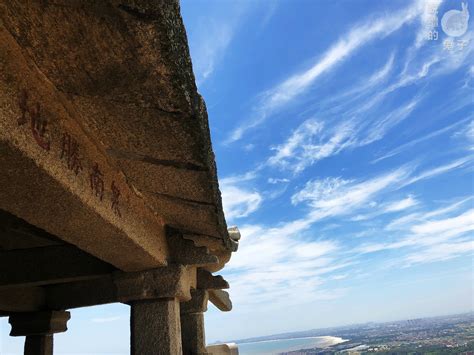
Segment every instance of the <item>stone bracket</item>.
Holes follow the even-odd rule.
[[[167,238],[170,257],[170,261],[177,264],[188,265],[203,266],[216,264],[220,261],[217,256],[210,254],[209,249],[203,246],[196,246],[193,240],[185,239],[182,234],[168,227],[167,234]]]
[[[209,293],[205,290],[201,290],[197,289],[195,290],[191,290],[191,300],[186,302],[182,302],[180,306],[180,310],[181,314],[202,313],[207,311],[207,306],[209,298]]]
[[[229,284],[222,276],[218,275],[214,276],[208,271],[204,269],[198,268],[197,271],[197,288],[200,289],[229,289]]]
[[[227,312],[232,310],[232,303],[229,296],[228,292],[220,290],[209,290],[209,300],[220,310],[224,312]]]

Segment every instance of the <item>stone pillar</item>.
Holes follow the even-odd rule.
[[[136,301],[131,303],[131,355],[178,355],[182,354],[180,316],[180,306],[178,298],[164,298],[160,299]]]
[[[10,315],[9,322],[12,328],[10,335],[13,336],[26,336],[24,351],[25,355],[53,355],[53,334],[67,331],[67,322],[70,318],[70,313],[65,311],[39,311],[41,312],[18,313]]]
[[[24,353],[26,355],[53,355],[53,335],[28,335],[25,340]]]
[[[131,308],[130,324],[131,328],[131,355],[182,355],[180,312],[180,303],[191,299],[190,289],[196,286],[196,268],[183,265],[170,263],[167,267],[142,272],[130,273],[116,273],[113,278],[113,284],[116,289],[117,299],[121,302],[129,304]]]
[[[204,313],[207,309],[208,297],[208,292],[205,290],[197,289],[191,291],[192,298],[190,301],[181,303],[181,334],[183,345],[183,353],[186,355],[203,355],[207,354],[206,350],[204,320]]]

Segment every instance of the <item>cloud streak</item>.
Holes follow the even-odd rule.
[[[236,177],[232,177],[221,179],[220,188],[222,192],[222,196],[224,211],[227,219],[230,221],[248,216],[258,210],[263,200],[263,198],[259,192],[240,186],[246,179],[253,179],[253,174],[248,174],[240,178]]]
[[[250,10],[250,3],[241,2],[235,3],[228,7],[218,3],[214,2],[213,6],[207,9],[205,16],[198,18],[197,23],[192,26],[188,27],[188,34],[190,38],[190,50],[192,55],[193,67],[198,87],[201,86],[210,78],[225,56],[228,48],[242,23],[244,15]]]
[[[250,120],[235,129],[227,139],[227,143],[231,143],[241,139],[247,131],[261,124],[271,115],[301,95],[308,90],[320,76],[331,71],[340,63],[346,60],[355,52],[375,39],[381,39],[388,36],[416,18],[422,13],[422,6],[418,3],[413,4],[388,16],[381,16],[375,19],[371,19],[362,24],[358,24],[348,31],[348,34],[341,38],[331,47],[308,69],[302,72],[292,75],[273,88],[263,93],[258,105],[258,109],[255,109]]]

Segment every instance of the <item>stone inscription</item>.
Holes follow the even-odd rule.
[[[104,184],[103,175],[100,170],[98,164],[99,163],[95,163],[91,170],[90,177],[89,175],[90,181],[90,186],[92,191],[94,195],[100,199],[100,201],[102,201],[104,194]]]
[[[39,102],[30,103],[28,92],[24,90],[20,93],[19,104],[21,115],[18,119],[18,125],[21,126],[30,122],[30,127],[34,138],[37,144],[44,150],[49,151],[51,142],[47,129],[48,121],[47,117],[41,114],[41,106]]]
[[[116,186],[115,181],[112,181],[111,187],[112,193],[112,203],[111,205],[112,209],[117,216],[121,217],[121,213],[119,208],[119,204],[120,192],[119,188]]]
[[[79,145],[75,139],[71,137],[70,133],[63,133],[61,148],[61,152],[60,159],[66,161],[67,167],[70,170],[74,172],[76,176],[82,171],[82,160],[79,151]]]
[[[48,130],[48,119],[41,111],[41,103],[32,101],[30,97],[28,91],[24,90],[20,92],[18,104],[20,111],[20,115],[17,121],[18,125],[22,126],[29,123],[32,135],[39,147],[49,152],[53,145],[53,141]],[[65,162],[67,169],[73,172],[77,177],[83,170],[83,159],[80,151],[81,149],[79,144],[73,136],[66,132],[63,132],[59,143],[60,151],[58,155],[61,161]],[[89,170],[89,183],[92,194],[100,201],[103,201],[105,194],[105,179],[104,175],[101,171],[98,163],[94,163]],[[121,194],[120,190],[115,181],[110,184],[111,200],[111,209],[116,216],[122,217],[119,203]]]

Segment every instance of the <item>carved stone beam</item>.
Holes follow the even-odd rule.
[[[46,287],[46,300],[48,308],[55,309],[66,309],[118,302],[128,303],[133,301],[162,298],[176,298],[180,301],[186,301],[191,299],[190,288],[196,288],[196,269],[193,267],[173,264],[166,267],[142,272],[130,273],[117,272],[101,279],[69,283],[51,286]]]
[[[176,298],[183,302],[191,299],[190,288],[196,288],[196,267],[175,264],[171,264],[167,267],[148,271],[135,273],[129,273],[115,272],[113,278],[113,282],[116,287],[118,300],[125,303],[131,300],[139,300],[163,298]]]
[[[42,285],[50,283],[59,283],[100,277],[109,274],[115,269],[110,265],[82,251],[76,247],[71,245],[57,245],[38,248],[24,249],[5,251],[0,251],[0,289],[8,287],[29,286],[33,286]],[[11,270],[14,264],[15,269]]]
[[[44,289],[40,287],[30,287],[26,288],[20,288],[8,289],[0,290],[0,309],[8,314],[15,312],[31,312],[40,310],[45,305],[46,299],[46,295]]]

